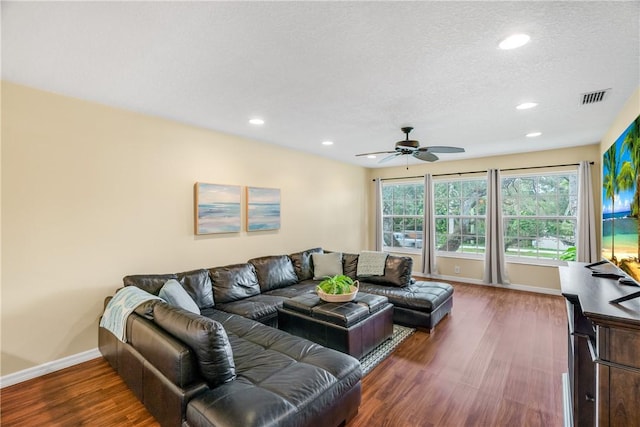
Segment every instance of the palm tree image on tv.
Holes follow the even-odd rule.
[[[603,181],[602,196],[603,200],[602,217],[602,256],[611,261],[630,275],[640,282],[640,223],[639,219],[640,209],[640,115],[631,124],[618,138],[603,155]]]
[[[625,163],[624,167],[628,167],[629,171],[623,169],[623,173],[627,176],[631,176],[634,180],[634,193],[631,208],[631,216],[637,219],[637,252],[636,259],[640,260],[640,187],[640,116],[638,116],[630,126],[622,144],[623,148],[630,154],[631,159],[631,163]]]

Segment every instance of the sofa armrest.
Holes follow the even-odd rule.
[[[130,343],[147,361],[158,369],[166,378],[179,387],[184,388],[191,384],[204,381],[200,376],[197,360],[193,352],[188,346],[161,329],[152,322],[139,316],[134,313],[130,327]]]

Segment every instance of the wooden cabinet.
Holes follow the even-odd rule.
[[[615,324],[596,324],[597,348],[597,377],[598,393],[600,398],[597,410],[599,426],[640,426],[640,329],[630,328]]]
[[[611,427],[640,426],[640,298],[616,304],[608,301],[635,292],[639,288],[622,285],[612,279],[592,277],[589,269],[585,268],[586,264],[570,262],[568,266],[559,268],[562,292],[567,301],[569,357],[568,399],[564,399],[572,406],[565,413],[569,415],[565,425]]]

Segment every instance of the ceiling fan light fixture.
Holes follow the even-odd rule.
[[[404,127],[400,129],[406,134],[404,140],[396,142],[394,149],[389,151],[382,151],[356,154],[357,157],[361,156],[365,156],[370,159],[376,158],[378,154],[389,154],[377,162],[380,163],[385,163],[401,156],[406,156],[410,155],[419,160],[431,162],[436,161],[439,159],[434,153],[461,153],[465,152],[464,148],[448,146],[431,146],[421,147],[418,141],[409,139],[409,134],[413,128],[411,127]],[[409,159],[410,158],[406,157],[407,165],[407,169]]]
[[[517,34],[514,34],[502,40],[498,45],[500,49],[505,50],[509,50],[518,48],[526,44],[530,41],[530,36],[526,34],[521,33]]]

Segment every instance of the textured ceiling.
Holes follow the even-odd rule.
[[[425,145],[452,145],[466,148],[465,154],[441,154],[442,161],[591,144],[599,142],[633,91],[640,85],[640,2],[128,2],[2,2],[2,79],[17,83],[292,148],[368,167],[378,167],[377,160],[354,156],[358,153],[387,150],[403,137],[399,127],[409,124],[415,128],[411,136]],[[503,51],[496,48],[500,39],[516,31],[530,34],[531,42],[518,50]],[[580,106],[581,93],[612,88],[603,103]],[[540,103],[534,110],[518,111],[513,107],[526,100]],[[262,116],[267,123],[260,128],[248,124],[249,117]],[[531,140],[523,135],[537,130],[544,134]],[[404,159],[383,164],[387,167],[405,163]],[[325,139],[336,143],[328,148],[320,144]]]

